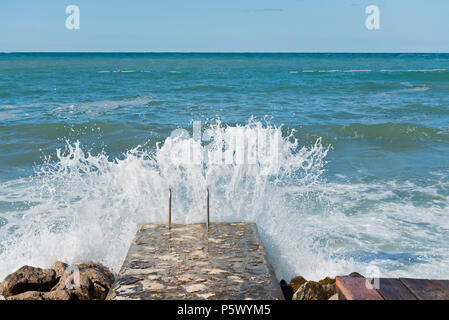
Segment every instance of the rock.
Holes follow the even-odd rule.
[[[322,285],[323,290],[326,294],[328,300],[331,296],[332,296],[337,293],[337,290],[335,282],[334,284],[332,284]]]
[[[109,284],[110,287],[115,280],[115,278],[111,271],[108,268],[99,263],[85,263],[77,266],[80,270],[81,271],[83,271],[87,269],[95,269]]]
[[[293,295],[294,293],[293,288],[288,285],[287,284],[285,280],[281,280],[280,282],[280,286],[285,299],[286,300],[292,300]]]
[[[87,269],[81,273],[82,283],[88,284],[88,299],[104,300],[106,297],[113,282],[109,282],[105,276],[102,273],[95,269]]]
[[[335,284],[336,281],[335,278],[334,278],[327,277],[317,282],[321,285],[324,285]]]
[[[307,281],[296,291],[293,297],[293,300],[326,300],[329,298],[327,293],[326,292],[323,288],[323,286],[316,282],[312,281]]]
[[[22,293],[15,295],[7,297],[7,300],[44,300],[42,296],[42,293],[37,291],[27,291],[29,292]]]
[[[66,267],[57,285],[51,290],[54,291],[67,290],[69,293],[74,295],[78,300],[104,300],[106,297],[114,281],[114,275],[104,266],[98,263],[87,263],[76,265],[73,269]]]
[[[364,276],[356,272],[353,272],[349,274],[349,277],[364,278],[365,278]]]
[[[75,296],[67,291],[65,290],[57,290],[59,291],[46,292],[30,291],[16,295],[8,297],[7,300],[74,300]]]
[[[65,273],[68,266],[67,264],[60,261],[56,261],[58,262],[55,262],[51,268],[51,269],[55,270],[57,279],[58,278],[61,278],[64,273]]]
[[[55,290],[57,291],[53,291],[45,293],[42,294],[43,300],[76,300],[76,295],[66,290]]]
[[[17,295],[29,291],[39,291],[43,292],[50,291],[57,282],[56,272],[52,269],[45,269],[37,268],[29,266],[24,266],[13,273],[7,276],[2,283],[1,290],[0,294],[6,297]]]
[[[293,278],[288,285],[292,288],[295,293],[302,285],[303,284],[307,282],[307,280],[301,276],[296,276],[298,277]]]
[[[328,299],[332,296],[337,293],[337,290],[335,282],[336,282],[335,278],[326,277],[326,278],[321,280],[318,282],[322,287],[324,291],[325,291],[328,298]]]
[[[93,299],[104,300],[106,297],[114,281],[114,275],[104,266],[98,263],[88,263],[80,264],[72,268],[68,265],[60,261],[54,263],[51,269],[43,269],[26,266],[19,269],[14,273],[6,277],[2,284],[0,282],[0,299],[5,298],[9,300],[87,300]]]
[[[327,277],[317,282],[312,281],[308,281],[304,278],[300,276],[294,278],[290,281],[289,286],[293,289],[298,300],[326,300],[333,296],[336,292],[335,278]],[[302,286],[307,283],[309,283],[307,287],[302,288]],[[297,292],[301,289],[303,290],[299,293]]]
[[[93,290],[93,285],[87,276],[81,273],[73,272],[74,273],[65,272],[61,277],[58,283],[52,290],[52,292],[62,291],[66,290],[70,292],[71,294],[75,295],[77,300],[90,300],[89,292]]]
[[[339,300],[338,295],[339,294],[335,294],[331,296],[328,300]]]

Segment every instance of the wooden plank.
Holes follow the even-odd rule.
[[[449,300],[449,280],[436,280],[416,279],[400,278],[400,281],[420,300]]]
[[[417,297],[398,279],[381,278],[379,282],[379,289],[377,290],[385,300],[417,300]]]
[[[339,293],[339,297],[348,300],[384,300],[382,296],[373,288],[371,289],[367,288],[366,283],[366,278],[344,277],[336,277],[336,283],[337,289]]]

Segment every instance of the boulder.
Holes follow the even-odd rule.
[[[337,293],[337,288],[335,283],[333,284],[322,285],[323,291],[325,292],[328,299],[332,296]]]
[[[81,273],[73,272],[74,273],[65,272],[61,277],[58,283],[52,290],[54,292],[67,290],[68,291],[75,296],[77,300],[89,300],[90,298],[89,292],[93,290],[93,286],[91,282],[87,276]]]
[[[61,278],[61,276],[65,273],[68,266],[69,265],[60,261],[56,261],[52,266],[51,269],[55,270],[57,278]]]
[[[26,292],[11,296],[7,297],[7,300],[44,300],[42,296],[42,293],[37,291],[29,291],[27,292]]]
[[[57,285],[51,290],[54,291],[66,290],[80,300],[104,300],[106,297],[114,281],[114,275],[104,266],[98,263],[86,263],[77,265],[72,270],[66,266],[62,275]]]
[[[301,276],[296,276],[298,277],[293,278],[288,285],[292,288],[295,293],[307,280]]]
[[[328,299],[332,296],[337,293],[336,282],[335,278],[326,277],[326,278],[319,281],[318,282],[322,287],[326,294],[328,298]]]
[[[335,294],[331,296],[328,300],[339,300],[338,295],[339,294]]]
[[[85,264],[80,264],[77,266],[80,270],[81,271],[85,271],[91,269],[93,269],[104,278],[106,282],[111,284],[109,286],[115,281],[115,278],[108,268],[99,263],[83,263]]]
[[[334,278],[327,277],[317,282],[320,284],[323,285],[335,284],[336,281],[335,278]]]
[[[42,293],[42,296],[43,300],[76,300],[76,295],[66,290],[55,290],[57,291],[45,292],[47,293]]]
[[[71,293],[65,290],[59,290],[57,291],[45,292],[31,291],[8,297],[7,300],[74,300],[75,296]]]
[[[364,276],[356,272],[353,272],[349,274],[349,277],[351,277],[364,278]]]
[[[11,300],[90,300],[92,299],[101,300],[105,299],[115,279],[113,274],[104,266],[98,263],[87,263],[76,265],[73,269],[63,262],[59,261],[52,265],[52,269],[43,269],[26,266],[19,269],[14,273],[6,277],[2,284],[0,282],[0,300],[4,299]]]
[[[45,269],[37,268],[29,266],[24,266],[6,277],[3,282],[0,289],[1,289],[0,295],[7,297],[16,295],[30,291],[35,291],[46,292],[51,290],[58,280],[56,276],[56,272],[52,269]]]
[[[319,283],[314,281],[307,281],[297,290],[293,296],[293,300],[327,300],[329,297],[327,293]]]

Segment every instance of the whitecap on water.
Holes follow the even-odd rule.
[[[57,150],[57,161],[48,161],[38,168],[33,176],[0,185],[0,200],[5,202],[28,201],[30,206],[18,212],[2,212],[0,217],[9,221],[0,230],[0,279],[24,264],[48,267],[57,259],[72,263],[94,260],[101,262],[118,272],[137,228],[140,223],[167,221],[168,201],[168,188],[173,189],[173,218],[175,222],[191,223],[204,222],[206,187],[211,189],[211,221],[243,221],[256,222],[262,239],[278,277],[288,279],[297,275],[316,280],[325,277],[357,271],[363,273],[368,266],[377,265],[384,276],[448,277],[449,271],[441,267],[449,262],[449,225],[441,220],[447,210],[449,199],[441,194],[438,203],[425,207],[415,204],[408,198],[401,198],[398,194],[417,192],[435,197],[433,187],[422,187],[419,191],[413,183],[386,182],[381,184],[351,183],[347,181],[325,182],[325,176],[329,146],[323,146],[319,138],[314,144],[304,146],[290,134],[281,136],[282,129],[251,120],[245,125],[226,126],[218,122],[206,128],[203,142],[192,138],[170,137],[149,151],[138,146],[118,158],[112,158],[104,153],[94,155],[84,151],[79,142],[67,143],[65,150]],[[264,152],[265,157],[247,164],[234,161],[220,161],[220,154],[225,154],[236,138],[243,138],[246,159],[253,158],[259,147],[259,137],[266,137],[270,143],[262,145],[262,150],[268,151],[270,146],[277,145],[277,153]],[[354,252],[373,253],[353,256]],[[190,158],[196,161],[177,161]],[[410,263],[402,263],[410,257]]]
[[[312,146],[302,148],[292,136],[281,138],[281,128],[263,126],[258,122],[252,122],[242,126],[223,126],[218,122],[206,130],[211,142],[205,144],[193,139],[168,138],[153,151],[145,151],[138,147],[129,151],[119,159],[111,159],[104,153],[93,155],[84,152],[78,142],[68,143],[66,149],[57,151],[57,162],[47,162],[39,168],[34,176],[25,181],[16,181],[2,187],[0,191],[5,201],[31,200],[34,204],[22,212],[20,218],[4,213],[9,219],[8,225],[17,227],[13,232],[0,231],[0,243],[5,249],[0,255],[0,278],[23,264],[46,266],[57,260],[64,260],[70,263],[92,260],[101,261],[118,272],[139,223],[148,222],[165,222],[167,218],[169,186],[174,191],[173,212],[174,221],[188,223],[203,222],[205,206],[204,197],[208,185],[211,191],[211,221],[252,221],[257,223],[279,274],[287,272],[283,266],[289,245],[295,237],[294,213],[288,210],[288,195],[283,191],[298,184],[302,187],[294,192],[305,195],[310,187],[320,183],[328,148],[322,146],[319,140]],[[249,164],[216,162],[218,154],[236,137],[243,138],[249,151],[257,152],[255,143],[261,135],[278,145],[278,151],[262,161]],[[190,150],[197,152],[211,163],[174,163],[173,155],[182,155]]]

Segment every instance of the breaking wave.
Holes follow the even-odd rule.
[[[1,214],[0,239],[1,278],[23,264],[46,266],[57,260],[63,260],[73,263],[89,260],[101,261],[117,272],[120,268],[138,224],[146,222],[165,222],[167,218],[169,188],[173,189],[173,215],[176,222],[195,223],[204,221],[206,187],[211,189],[211,221],[257,221],[262,236],[270,247],[283,248],[291,240],[283,236],[286,225],[278,222],[288,220],[288,198],[283,190],[293,187],[305,198],[312,186],[321,183],[328,148],[323,146],[319,140],[312,146],[302,148],[292,136],[281,137],[279,128],[270,126],[264,127],[259,122],[251,122],[244,126],[223,126],[218,122],[205,130],[213,139],[207,144],[192,138],[180,137],[170,137],[150,151],[138,147],[117,158],[111,159],[104,153],[94,155],[84,152],[79,142],[67,142],[66,150],[57,150],[57,161],[51,161],[49,157],[32,177],[7,182],[0,188],[0,202],[9,207],[9,211]],[[259,149],[266,148],[264,155],[253,162],[226,159],[231,140],[243,139],[246,159]],[[175,161],[192,152],[205,158],[200,161]],[[222,151],[224,156],[222,163],[215,161]],[[273,146],[277,146],[276,152],[269,152]],[[264,145],[265,137],[272,146]]]

